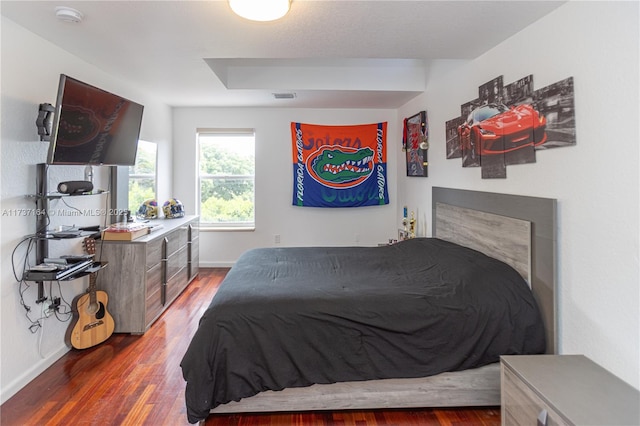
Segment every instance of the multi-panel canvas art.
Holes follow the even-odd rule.
[[[483,178],[506,178],[506,169],[508,165],[532,163],[536,162],[536,150],[576,145],[573,78],[571,77],[534,91],[533,75],[529,75],[505,86],[502,75],[479,86],[478,97],[461,105],[461,115],[446,122],[445,130],[446,138],[446,155],[448,159],[461,158],[463,167],[481,167]]]

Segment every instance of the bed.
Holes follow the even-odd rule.
[[[499,405],[499,355],[554,352],[555,346],[553,301],[543,289],[555,286],[546,279],[554,276],[555,230],[555,202],[551,200],[439,188],[433,188],[434,238],[419,238],[388,246],[372,247],[310,247],[255,249],[244,253],[225,278],[200,323],[181,364],[185,380],[188,421],[195,423],[213,413],[417,407]]]

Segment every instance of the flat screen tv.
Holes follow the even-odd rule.
[[[143,112],[143,106],[122,97],[95,87],[65,75],[61,74],[53,119],[47,160],[47,164],[88,165],[116,165],[127,166],[134,165]]]

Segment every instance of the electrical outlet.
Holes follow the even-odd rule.
[[[274,237],[274,243],[276,244],[280,244],[281,240],[281,238],[280,234],[275,234]]]

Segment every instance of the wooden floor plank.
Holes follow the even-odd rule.
[[[58,425],[164,425],[171,426],[188,425],[184,400],[185,385],[179,365],[200,319],[228,269],[201,269],[200,275],[143,336],[115,334],[99,346],[83,350],[72,350],[64,356],[0,407],[0,422],[1,426]],[[279,426],[300,425],[327,426],[414,426],[473,425],[496,426],[500,424],[500,412],[498,408],[464,409],[385,410],[258,414],[211,415],[205,422],[205,426]]]

